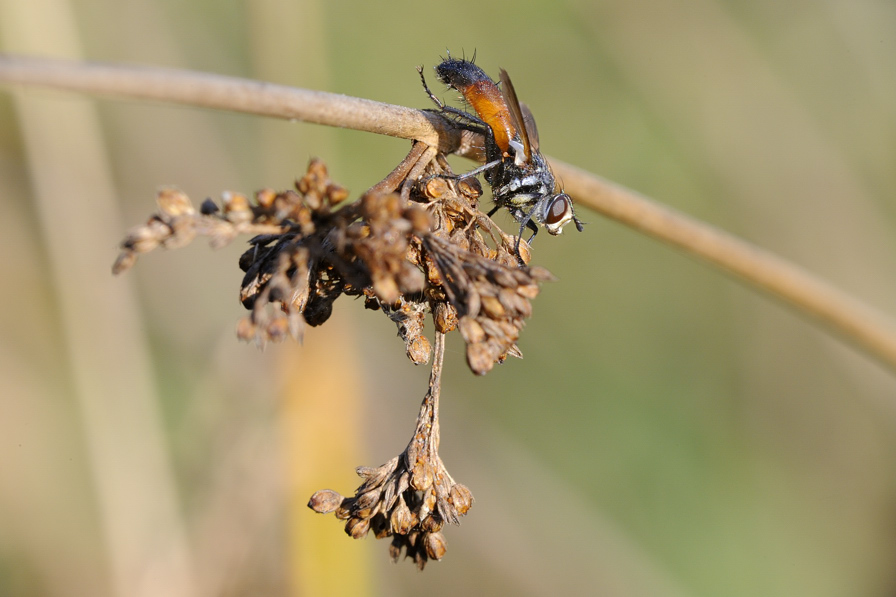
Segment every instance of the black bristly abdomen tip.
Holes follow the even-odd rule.
[[[448,58],[441,63],[436,68],[436,72],[438,77],[442,82],[455,88],[461,90],[485,80],[492,82],[482,69],[470,61],[459,59]]]

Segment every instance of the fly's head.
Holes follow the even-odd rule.
[[[570,222],[574,222],[578,231],[582,232],[585,224],[576,217],[572,201],[569,195],[565,193],[560,193],[545,196],[539,202],[534,211],[537,211],[536,218],[551,235],[558,235],[562,233],[565,226]]]

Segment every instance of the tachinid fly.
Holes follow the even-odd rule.
[[[509,77],[504,69],[500,70],[500,88],[473,61],[448,57],[436,67],[437,76],[444,83],[460,92],[465,100],[476,111],[476,116],[445,105],[424,85],[428,94],[441,110],[456,116],[460,126],[482,133],[486,141],[486,164],[467,173],[462,177],[473,176],[483,173],[492,190],[495,207],[488,215],[492,215],[501,207],[506,208],[520,224],[520,238],[527,227],[533,231],[533,239],[540,224],[552,235],[559,235],[566,224],[572,221],[581,232],[584,225],[575,215],[571,198],[564,192],[556,192],[556,184],[552,171],[539,150],[538,134],[534,119],[527,107],[519,102]]]

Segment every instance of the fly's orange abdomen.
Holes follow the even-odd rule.
[[[498,86],[477,66],[473,62],[448,58],[435,69],[439,79],[446,84],[458,90],[476,112],[479,118],[492,129],[495,143],[505,155],[508,155],[511,140],[516,136],[517,132],[513,124],[508,106]]]

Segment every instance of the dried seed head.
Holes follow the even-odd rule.
[[[158,196],[159,211],[125,238],[112,271],[118,273],[132,267],[138,256],[161,246],[171,248],[186,245],[198,235],[209,236],[211,246],[220,247],[242,234],[250,234],[249,247],[238,260],[244,274],[239,297],[250,314],[238,323],[237,337],[261,345],[287,337],[300,338],[305,325],[322,325],[331,315],[334,301],[344,294],[363,298],[365,307],[383,312],[395,322],[409,358],[418,365],[433,360],[433,376],[412,438],[403,453],[379,467],[358,468],[363,481],[351,498],[328,489],[313,494],[308,506],[318,513],[333,513],[351,537],[360,538],[372,531],[377,538],[392,537],[390,556],[396,560],[402,551],[422,569],[428,560],[443,558],[447,548],[441,530],[445,523],[458,523],[474,502],[468,488],[453,481],[438,455],[439,426],[437,405],[445,335],[458,328],[466,344],[467,362],[475,374],[483,374],[510,355],[521,356],[516,343],[540,283],[553,278],[543,268],[525,267],[530,257],[528,244],[502,232],[476,206],[483,189],[476,178],[455,179],[443,157],[416,146],[407,165],[391,183],[378,185],[354,203],[343,204],[348,191],[331,181],[324,163],[314,159],[291,191],[260,190],[250,199],[238,193],[224,193],[220,207],[207,199],[197,213],[184,193],[166,188]],[[431,314],[437,334],[434,346],[424,334],[426,317]]]
[[[354,498],[344,499],[335,511],[336,517],[347,520],[346,533],[357,538],[372,529],[377,538],[393,536],[389,554],[395,561],[403,550],[421,569],[429,559],[439,559],[445,555],[445,542],[440,533],[445,522],[459,524],[459,517],[466,513],[472,503],[472,497],[466,487],[454,483],[438,455],[439,426],[437,417],[438,391],[438,366],[434,366],[434,371],[430,389],[423,401],[414,436],[403,453],[377,468],[361,467],[357,473],[365,480],[356,491]],[[444,354],[444,335],[438,335],[435,350],[435,362],[441,364]],[[362,522],[370,520],[370,525],[366,528]]]

